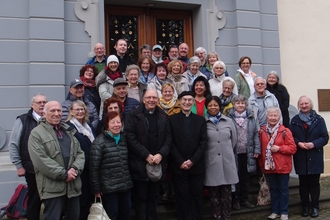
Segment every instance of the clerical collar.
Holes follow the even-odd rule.
[[[154,111],[151,111],[147,109],[145,109],[145,113],[147,114],[151,114],[150,115],[155,113],[155,109]]]
[[[191,111],[187,114],[182,111],[181,110],[182,114],[186,117],[189,117],[191,113]]]

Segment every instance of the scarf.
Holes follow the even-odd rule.
[[[105,72],[110,79],[114,80],[118,78],[122,78],[123,77],[121,72],[117,69],[117,71],[115,72],[113,72],[109,69],[111,68],[107,68],[105,71]]]
[[[274,160],[272,156],[271,147],[273,146],[275,139],[277,135],[280,124],[279,122],[272,128],[271,129],[269,125],[267,122],[266,128],[268,135],[271,135],[271,137],[267,145],[266,149],[265,166],[264,165],[265,170],[274,170],[275,168],[275,164]]]
[[[118,145],[120,138],[120,134],[116,135],[113,135],[110,131],[106,131],[107,134],[114,139],[116,144]]]
[[[158,82],[162,85],[165,83],[166,83],[166,77],[165,80],[161,80],[157,77],[159,76],[156,76]]]
[[[80,123],[76,118],[72,117],[70,121],[76,128],[79,133],[81,133],[89,138],[90,141],[93,142],[95,138],[94,137],[93,133],[90,127],[86,122],[83,124]]]
[[[215,79],[219,82],[223,82],[226,76],[225,77],[225,73],[221,74],[223,75],[217,76],[215,75],[214,79]]]
[[[223,94],[223,92],[220,96],[221,104],[220,109],[221,113],[225,107],[231,102],[235,94],[233,93],[226,99]]]
[[[160,100],[159,104],[164,111],[166,112],[174,106],[176,102],[176,99],[173,97],[170,101],[166,102],[163,98],[162,96],[160,99]]]
[[[83,76],[80,76],[80,78],[86,88],[92,88],[96,87],[96,85],[95,80],[91,79],[87,79]]]
[[[211,122],[212,122],[216,125],[217,125],[219,121],[222,114],[221,115],[221,111],[219,111],[217,115],[213,116],[210,115],[208,111],[207,114],[207,116]]]
[[[181,94],[182,90],[181,86],[182,74],[178,73],[180,74],[176,74],[170,73],[169,78],[170,79],[173,81],[172,84],[173,86],[174,84],[175,89],[177,93],[177,94]]]
[[[309,126],[310,126],[315,118],[316,114],[317,113],[313,110],[312,110],[307,114],[305,114],[300,111],[299,112],[299,118]]]
[[[241,127],[245,126],[244,125],[245,120],[247,116],[246,115],[246,110],[240,114],[236,111],[234,113],[236,123]]]

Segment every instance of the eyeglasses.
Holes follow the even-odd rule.
[[[181,100],[184,102],[191,102],[195,99],[193,98],[182,98]]]
[[[262,86],[266,84],[264,83],[257,83],[254,85],[258,86]]]
[[[39,105],[44,104],[48,103],[46,102],[48,101],[39,101],[37,102],[33,102]]]
[[[146,96],[148,97],[144,97],[144,98],[149,100],[152,99],[157,100],[158,98],[159,97],[151,96]]]
[[[74,111],[79,112],[84,112],[86,110],[84,108],[80,108],[78,109],[73,109]]]
[[[248,62],[244,62],[241,64],[251,64]]]

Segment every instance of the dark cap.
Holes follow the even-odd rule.
[[[128,83],[125,79],[121,78],[118,78],[114,80],[113,87],[117,86],[118,85],[128,85]]]
[[[191,91],[185,91],[181,92],[178,96],[178,99],[180,99],[184,96],[188,95],[194,97],[194,93]]]
[[[76,79],[72,80],[70,84],[70,88],[73,87],[74,88],[79,85],[83,85],[82,81],[79,79]]]

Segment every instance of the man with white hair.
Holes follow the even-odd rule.
[[[43,215],[45,220],[61,219],[62,212],[65,216],[65,219],[79,219],[80,208],[79,203],[79,196],[81,193],[81,182],[80,175],[83,171],[85,159],[84,154],[77,139],[74,136],[76,130],[71,128],[66,123],[62,122],[62,109],[60,103],[56,101],[49,101],[44,108],[44,118],[41,119],[38,126],[32,130],[28,142],[28,150],[36,172],[36,180],[39,194],[44,206],[44,210]]]
[[[200,61],[201,61],[201,65],[200,68],[203,67],[205,67],[206,61],[206,57],[207,53],[205,48],[201,47],[197,47],[199,48],[196,48],[195,52],[195,56],[199,57]]]
[[[98,71],[98,73],[102,71],[105,68],[107,60],[107,56],[105,54],[106,51],[104,45],[100,43],[96,43],[94,47],[94,52],[95,56],[94,56],[89,60],[85,63],[87,64],[85,65],[90,64],[96,67]]]

